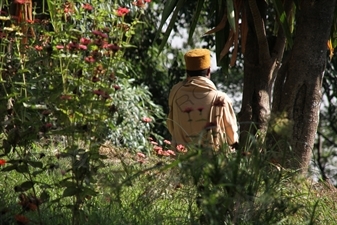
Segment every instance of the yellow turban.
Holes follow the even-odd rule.
[[[195,49],[188,51],[184,56],[184,57],[186,65],[186,70],[195,71],[202,70],[210,68],[210,61],[211,63],[210,56],[211,52],[207,49]]]

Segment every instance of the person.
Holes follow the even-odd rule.
[[[215,85],[210,79],[211,73],[210,74],[211,57],[209,49],[194,49],[187,52],[184,56],[187,76],[186,79],[173,86],[169,95],[169,107],[170,109],[167,120],[167,126],[172,138],[171,142],[174,148],[180,145],[185,146],[191,144],[218,149],[225,144],[231,146],[236,145],[238,141],[237,126],[237,122],[231,101],[225,93],[218,91]]]

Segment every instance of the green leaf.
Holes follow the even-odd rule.
[[[16,170],[17,169],[17,165],[10,165],[12,166],[7,166],[5,167],[1,170],[2,172]]]
[[[170,1],[166,1],[164,8],[164,12],[163,10],[161,21],[159,26],[157,36],[156,34],[155,41],[157,38],[158,34],[162,33],[161,32],[161,30],[163,26],[167,20],[169,16],[170,15],[177,4],[177,1],[179,0],[168,0]]]
[[[288,22],[287,20],[287,16],[284,10],[284,8],[281,1],[279,0],[272,0],[274,7],[275,8],[281,24],[281,26],[285,34],[287,41],[289,45],[289,47],[292,47],[293,43],[292,36],[290,31],[290,27]]]
[[[162,51],[165,45],[166,44],[172,30],[174,26],[176,20],[178,16],[178,14],[180,10],[184,5],[186,0],[179,0],[171,18],[170,22],[164,34],[163,40],[162,40],[161,44],[158,49],[159,49],[159,54]]]
[[[80,189],[75,187],[67,187],[64,191],[62,196],[65,197],[73,196],[79,193],[80,191]]]
[[[48,201],[50,199],[50,195],[45,191],[43,191],[40,196],[41,201],[44,202]]]
[[[202,8],[204,3],[204,0],[199,0],[197,4],[196,11],[195,9],[194,14],[192,19],[192,23],[190,27],[189,33],[189,37],[188,42],[191,42],[192,40],[193,34],[195,30],[197,22],[201,13]]]
[[[32,181],[26,181],[24,182],[20,185],[15,188],[15,191],[18,192],[26,191],[30,189],[34,186],[34,182]]]
[[[43,163],[38,161],[27,161],[28,164],[35,168],[39,168],[42,169],[43,167]]]
[[[228,0],[226,1],[227,5],[227,18],[230,25],[230,26],[234,32],[236,32],[236,28],[235,23],[236,25],[235,17],[235,13],[233,0]]]
[[[16,169],[17,172],[22,173],[28,173],[29,171],[27,164],[21,164],[23,165],[18,165]]]
[[[76,184],[66,179],[70,179],[68,178],[65,179],[59,182],[59,185],[63,187],[72,188],[76,188]]]

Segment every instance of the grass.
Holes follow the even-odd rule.
[[[204,152],[191,150],[190,154],[180,156],[178,161],[172,158],[154,156],[148,156],[144,163],[137,162],[137,157],[124,149],[115,149],[108,147],[102,152],[108,156],[104,163],[96,172],[93,177],[95,181],[93,187],[97,194],[85,196],[80,208],[80,224],[218,224],[335,224],[337,220],[335,212],[337,204],[335,191],[322,183],[312,183],[309,179],[301,177],[292,171],[286,171],[265,162],[262,155],[241,156],[240,153],[228,155],[222,154],[217,154],[213,156],[206,156]],[[16,187],[27,180],[27,174],[18,173],[14,170],[1,172],[0,193],[0,224],[73,224],[72,197],[62,197],[65,187],[59,184],[68,174],[63,170],[69,166],[69,159],[56,159],[54,152],[35,148],[32,154],[38,156],[46,152],[51,152],[41,159],[45,165],[56,165],[35,176],[34,189],[38,196],[45,192],[49,198],[45,198],[37,211],[24,210],[20,204],[19,195],[24,193],[28,196],[34,190],[18,191]],[[29,219],[29,223],[19,223],[15,220],[15,216],[21,214]]]

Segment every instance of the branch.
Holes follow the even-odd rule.
[[[259,63],[261,63],[270,58],[269,48],[268,41],[267,41],[265,29],[264,22],[262,18],[258,7],[256,3],[256,0],[249,0],[249,7],[253,18],[254,24],[254,26],[258,42],[259,52]]]

